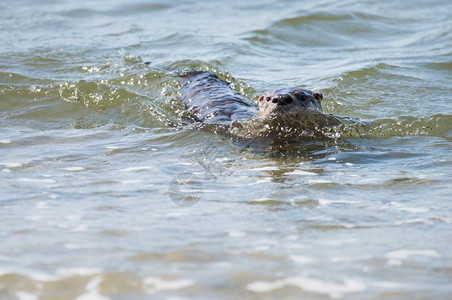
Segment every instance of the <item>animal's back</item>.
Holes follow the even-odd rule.
[[[244,119],[249,119],[257,116],[257,108],[246,99],[236,92],[231,89],[227,83],[217,77],[214,73],[198,72],[190,72],[183,75],[188,79],[183,88],[182,102],[189,111],[194,114],[202,121],[207,123],[224,124],[237,120]]]

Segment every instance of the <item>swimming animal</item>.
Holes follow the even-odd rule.
[[[188,72],[183,74],[186,80],[182,89],[182,101],[188,111],[193,114],[202,122],[212,124],[228,124],[235,121],[253,119],[258,119],[282,121],[285,123],[301,116],[314,115],[323,115],[321,102],[323,98],[323,94],[298,87],[279,89],[258,97],[258,108],[247,99],[229,87],[228,83],[221,79],[214,73],[198,71]]]

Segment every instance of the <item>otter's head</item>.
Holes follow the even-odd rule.
[[[260,96],[258,100],[259,104],[259,117],[263,118],[282,115],[296,111],[308,111],[310,110],[318,112],[323,112],[321,104],[323,97],[322,93],[315,93],[309,90],[295,87],[296,88],[280,89]]]

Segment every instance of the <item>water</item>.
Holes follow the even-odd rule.
[[[451,59],[452,5],[450,1],[213,1],[43,1],[0,2],[0,231],[0,299],[8,299],[301,299],[447,299],[452,292],[451,212],[452,174],[452,68]],[[233,82],[235,89],[254,101],[266,91],[295,85],[324,93],[324,111],[352,119],[326,137],[301,140],[274,141],[234,137],[215,128],[195,129],[180,102],[181,79],[170,76],[154,65],[215,71]]]

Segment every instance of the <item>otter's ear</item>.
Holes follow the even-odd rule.
[[[265,97],[266,96],[262,95],[260,97],[259,95],[258,101],[261,102],[262,102]]]
[[[323,99],[323,95],[321,93],[316,92],[315,91],[314,96],[320,103]]]

